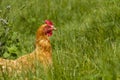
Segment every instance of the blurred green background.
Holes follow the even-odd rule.
[[[31,74],[27,75],[29,79],[30,80],[34,80],[33,75],[37,77],[36,80],[40,80],[40,76],[41,77],[45,80],[120,80],[120,1],[118,0],[0,0],[0,56],[4,58],[11,59],[15,59],[18,57],[31,52],[35,49],[35,34],[37,29],[40,25],[44,23],[44,20],[48,19],[54,22],[54,26],[55,25],[57,29],[54,33],[52,37],[50,38],[53,50],[53,64],[54,69],[50,71],[51,75],[45,77],[41,75],[37,76],[35,74]],[[22,78],[14,76],[9,78],[6,76],[1,76],[1,80],[9,79],[10,80],[25,80],[25,76],[22,76]],[[38,73],[42,73],[37,69]]]

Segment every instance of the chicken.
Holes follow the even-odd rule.
[[[52,50],[50,42],[49,37],[52,36],[53,32],[53,30],[57,30],[56,29],[51,21],[47,20],[45,20],[45,23],[41,26],[38,28],[36,35],[36,41],[35,46],[36,46],[35,50],[31,53],[20,57],[15,60],[9,60],[0,58],[0,66],[2,71],[5,71],[7,69],[10,73],[12,70],[21,71],[22,69],[26,70],[27,69],[34,70],[35,68],[35,62],[38,62],[44,65],[42,66],[45,67],[45,68],[52,65]]]

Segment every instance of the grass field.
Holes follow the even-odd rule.
[[[28,80],[41,80],[39,79],[48,80],[120,80],[120,1],[118,0],[0,0],[0,53],[1,57],[12,59],[14,59],[18,57],[27,53],[29,53],[34,50],[35,37],[35,33],[38,27],[43,23],[45,19],[49,19],[53,21],[57,29],[58,30],[54,32],[54,34],[51,38],[50,37],[53,50],[53,68],[55,69],[50,70],[48,75],[44,75],[44,74],[39,67],[36,69],[36,73],[34,75],[31,71],[27,74],[21,74],[18,76],[13,75],[13,76],[8,78],[7,73],[0,77],[0,80],[25,80],[27,76]]]

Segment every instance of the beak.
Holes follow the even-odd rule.
[[[52,26],[53,30],[58,30],[53,26]]]
[[[57,30],[54,26],[53,30]]]

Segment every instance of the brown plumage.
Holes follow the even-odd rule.
[[[9,60],[0,58],[0,62],[1,70],[4,71],[7,69],[7,70],[11,72],[13,70],[21,71],[23,69],[30,69],[34,70],[36,60],[37,61],[39,62],[44,65],[42,66],[45,67],[45,68],[52,65],[52,50],[50,42],[49,37],[52,36],[52,31],[55,30],[55,26],[54,28],[53,23],[48,20],[46,20],[45,23],[46,24],[44,24],[38,28],[36,35],[36,44],[35,42],[36,47],[34,51],[31,53],[18,58],[15,60]]]

